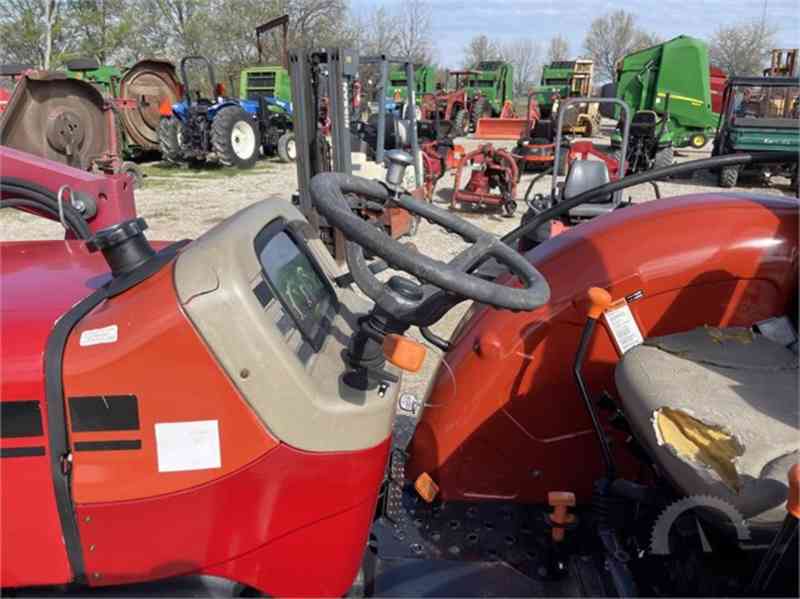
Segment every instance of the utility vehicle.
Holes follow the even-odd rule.
[[[781,150],[800,152],[800,80],[796,77],[738,77],[730,80],[725,90],[717,135],[714,140],[712,156],[722,156],[741,152],[754,153]],[[759,164],[756,169],[749,169],[751,174],[757,174],[767,181],[773,175],[785,175],[791,178],[791,189],[798,190],[797,162]],[[720,187],[732,187],[736,185],[743,171],[739,164],[718,169],[718,179]]]
[[[522,254],[516,245],[549,218],[649,178],[779,157],[725,156],[632,176],[587,190],[543,212],[501,239],[392,185],[338,173],[320,173],[311,181],[311,196],[321,215],[344,235],[348,274],[339,272],[309,223],[289,202],[257,201],[192,241],[148,243],[129,190],[117,176],[101,178],[3,147],[2,204],[62,219],[66,240],[3,243],[2,250],[2,562],[3,587],[82,584],[97,587],[199,573],[226,578],[273,596],[341,596],[348,592],[394,596],[723,595],[795,594],[797,587],[797,519],[800,515],[800,482],[797,392],[798,199],[789,197],[712,193],[657,200],[592,219]],[[467,242],[447,263],[404,245],[355,214],[351,203],[394,202]],[[426,397],[401,396],[402,374],[419,368],[425,349],[406,334],[414,326],[445,351]],[[463,302],[472,303],[449,340],[429,328]],[[407,273],[378,280],[366,252]],[[101,194],[94,217],[84,209]]]

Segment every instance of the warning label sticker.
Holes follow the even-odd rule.
[[[611,332],[615,343],[620,353],[624,354],[630,349],[638,345],[642,344],[644,339],[627,302],[623,299],[611,305],[605,312],[604,316]]]
[[[218,420],[213,420],[164,423],[155,423],[155,431],[158,467],[158,472],[174,472],[221,468],[221,458]]]
[[[84,347],[102,344],[113,343],[118,340],[118,326],[114,324],[102,328],[86,330],[81,333],[79,341],[79,345]]]

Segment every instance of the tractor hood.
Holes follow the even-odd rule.
[[[0,260],[3,266],[0,287],[0,304],[3,308],[0,323],[0,359],[3,387],[18,385],[42,384],[43,357],[48,338],[56,322],[66,314],[72,307],[111,279],[109,268],[101,253],[89,253],[82,240],[0,242]],[[153,244],[158,250],[166,244]]]

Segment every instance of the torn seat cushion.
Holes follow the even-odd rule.
[[[627,352],[616,369],[616,381],[625,412],[636,436],[668,477],[687,495],[714,495],[732,503],[753,526],[779,525],[786,513],[784,507],[787,496],[787,473],[792,464],[800,461],[800,411],[798,407],[798,359],[794,352],[748,329],[702,327],[688,332],[650,339]]]

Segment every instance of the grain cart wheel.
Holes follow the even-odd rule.
[[[469,120],[469,115],[466,109],[461,108],[457,111],[453,120],[453,127],[451,133],[453,137],[459,137],[464,135],[468,132]]]
[[[160,120],[158,129],[159,145],[163,160],[173,164],[177,164],[181,162],[183,158],[181,147],[181,124],[179,120],[174,117],[167,117]]]
[[[707,139],[703,133],[699,133],[691,136],[690,140],[690,144],[694,149],[700,149],[704,147],[707,143]]]
[[[725,166],[719,172],[719,185],[724,188],[730,188],[736,186],[739,176],[739,166]]]
[[[283,134],[278,140],[277,149],[278,156],[280,161],[286,163],[292,163],[296,161],[297,154],[296,149],[296,142],[294,133],[290,131]]]
[[[217,154],[218,159],[223,165],[241,168],[252,168],[257,160],[259,151],[259,135],[254,122],[249,114],[239,106],[228,106],[219,110],[213,120],[211,127],[211,138],[213,151]]]
[[[667,167],[672,165],[674,158],[673,146],[669,146],[656,151],[653,167],[655,169]]]

